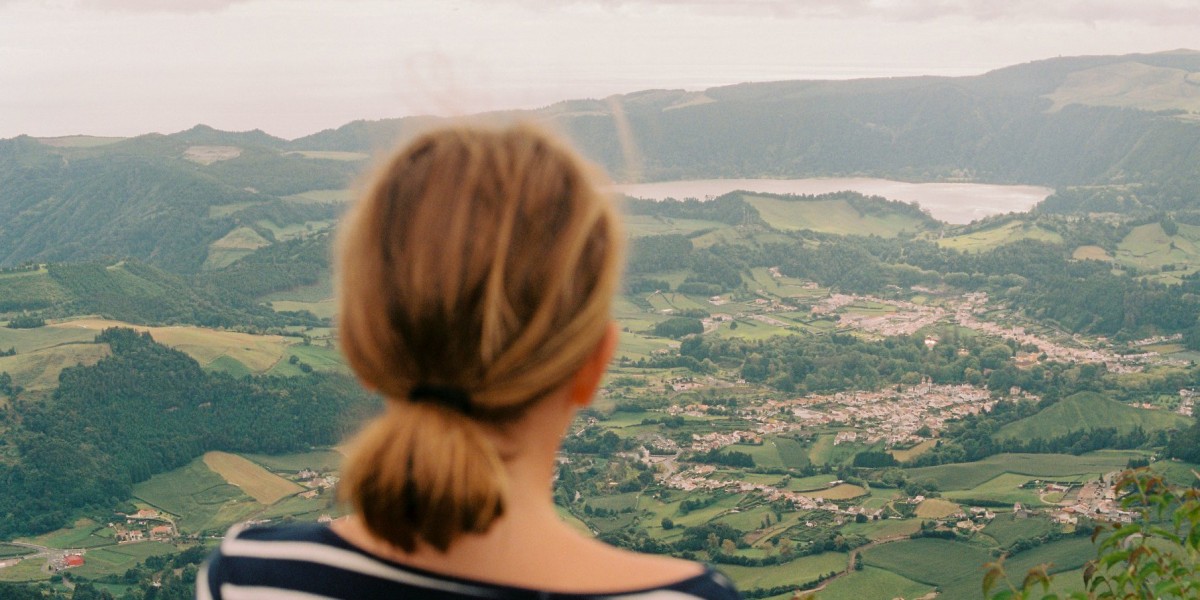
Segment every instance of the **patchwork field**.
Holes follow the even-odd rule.
[[[229,331],[223,331],[190,326],[149,327],[102,319],[86,318],[52,324],[40,329],[80,332],[89,340],[104,329],[112,327],[125,327],[147,332],[158,342],[185,352],[204,366],[208,366],[221,357],[227,357],[245,366],[249,371],[259,373],[267,371],[284,357],[286,347],[296,343],[296,339],[277,335],[258,335]]]
[[[223,452],[208,452],[203,457],[204,464],[231,484],[238,487],[261,504],[270,505],[287,496],[304,491],[302,486],[282,478],[268,471],[261,466],[240,456]]]
[[[1012,473],[1038,478],[1069,476],[1097,475],[1123,469],[1130,458],[1140,456],[1137,452],[1105,451],[1078,456],[1059,454],[999,454],[977,462],[942,465],[905,470],[910,478],[918,481],[927,480],[933,482],[942,490],[964,490],[974,488],[1004,473]]]
[[[85,565],[71,569],[71,573],[82,577],[93,578],[111,575],[121,575],[134,566],[152,556],[178,552],[189,546],[153,541],[116,545],[87,551],[84,556]]]
[[[263,506],[210,470],[201,459],[196,459],[184,467],[156,475],[145,481],[134,486],[134,498],[177,517],[176,523],[179,530],[184,533],[198,533],[207,532],[219,534],[233,524],[263,510]]]
[[[273,471],[286,472],[298,472],[304,469],[310,469],[319,472],[337,471],[344,457],[335,450],[330,449],[273,456],[269,455],[249,454],[243,455],[248,459]]]

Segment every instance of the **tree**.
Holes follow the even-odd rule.
[[[661,520],[661,525],[664,530],[670,530],[674,529],[675,525],[672,519],[665,517]]]

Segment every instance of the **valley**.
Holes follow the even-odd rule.
[[[1138,515],[1119,502],[1118,473],[1137,467],[1177,486],[1193,486],[1200,461],[1196,398],[1200,390],[1200,239],[1194,117],[1139,109],[1194,110],[1190,100],[1163,96],[1195,57],[1166,54],[1045,60],[971,78],[753,84],[708,90],[702,103],[683,91],[651,91],[621,97],[644,155],[646,182],[622,184],[629,266],[612,314],[621,331],[616,356],[593,403],[580,413],[560,451],[554,496],[560,516],[578,530],[620,547],[715,563],[748,598],[976,598],[985,564],[1003,556],[1012,575],[1049,562],[1055,591],[1080,590],[1095,527],[1136,522]],[[0,418],[0,581],[64,594],[79,582],[137,599],[186,579],[228,528],[238,523],[323,522],[346,513],[335,498],[344,441],[379,408],[379,399],[357,386],[339,353],[330,255],[336,224],[374,150],[429,125],[423,120],[355,122],[297,140],[199,127],[169,135],[0,140]],[[528,113],[571,134],[590,157],[620,173],[610,104],[579,99]],[[1140,73],[1163,84],[1116,100],[1096,82]]]

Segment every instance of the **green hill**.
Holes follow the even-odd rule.
[[[1057,58],[1018,65],[971,77],[917,77],[839,81],[794,81],[740,84],[698,91],[650,90],[601,100],[577,100],[511,115],[547,120],[570,135],[589,156],[617,175],[628,169],[611,106],[618,102],[628,120],[641,161],[636,169],[644,180],[751,177],[868,176],[916,180],[946,179],[1051,185],[1152,184],[1162,188],[1143,193],[1144,203],[1188,201],[1178,190],[1195,190],[1200,183],[1200,124],[1193,105],[1200,69],[1200,52]],[[423,117],[353,123],[291,142],[296,149],[371,152],[437,121]],[[1101,75],[1120,74],[1117,86]]]
[[[148,324],[188,323],[218,327],[258,327],[320,324],[319,320],[312,316],[279,314],[240,293],[239,282],[252,282],[257,285],[252,290],[274,291],[316,281],[316,267],[297,261],[286,268],[271,270],[264,265],[248,271],[240,264],[206,274],[207,279],[199,281],[176,275],[137,261],[123,261],[113,264],[94,263],[52,264],[46,267],[0,273],[0,314],[16,315],[25,312],[34,312],[45,317],[59,318],[76,315],[96,315],[129,323]],[[231,289],[223,290],[212,285],[213,278],[225,277]],[[303,242],[278,245],[284,248],[300,246]],[[278,251],[266,256],[279,256]],[[312,247],[324,249],[324,244]]]
[[[1184,416],[1161,410],[1149,410],[1136,408],[1091,392],[1081,392],[1065,399],[1032,416],[1005,425],[994,435],[998,440],[1011,439],[1028,440],[1037,438],[1050,439],[1075,431],[1105,428],[1115,428],[1123,434],[1140,427],[1147,432],[1168,429],[1185,427],[1191,422]]]
[[[853,192],[842,192],[812,196],[735,193],[754,208],[765,222],[773,228],[785,231],[804,230],[843,235],[877,235],[883,237],[894,237],[903,232],[915,232],[936,227],[938,223],[918,208],[907,204],[878,197],[869,197]]]

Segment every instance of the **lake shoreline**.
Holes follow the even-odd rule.
[[[1013,212],[1027,212],[1052,193],[1054,189],[1032,185],[967,183],[957,182],[932,182],[914,183],[874,178],[847,178],[829,177],[792,179],[705,179],[614,185],[613,190],[634,197],[661,200],[668,198],[685,199],[709,199],[735,191],[775,194],[818,195],[844,191],[853,191],[870,196],[879,196],[904,202],[915,202],[933,217],[950,224],[966,224],[985,217]]]

